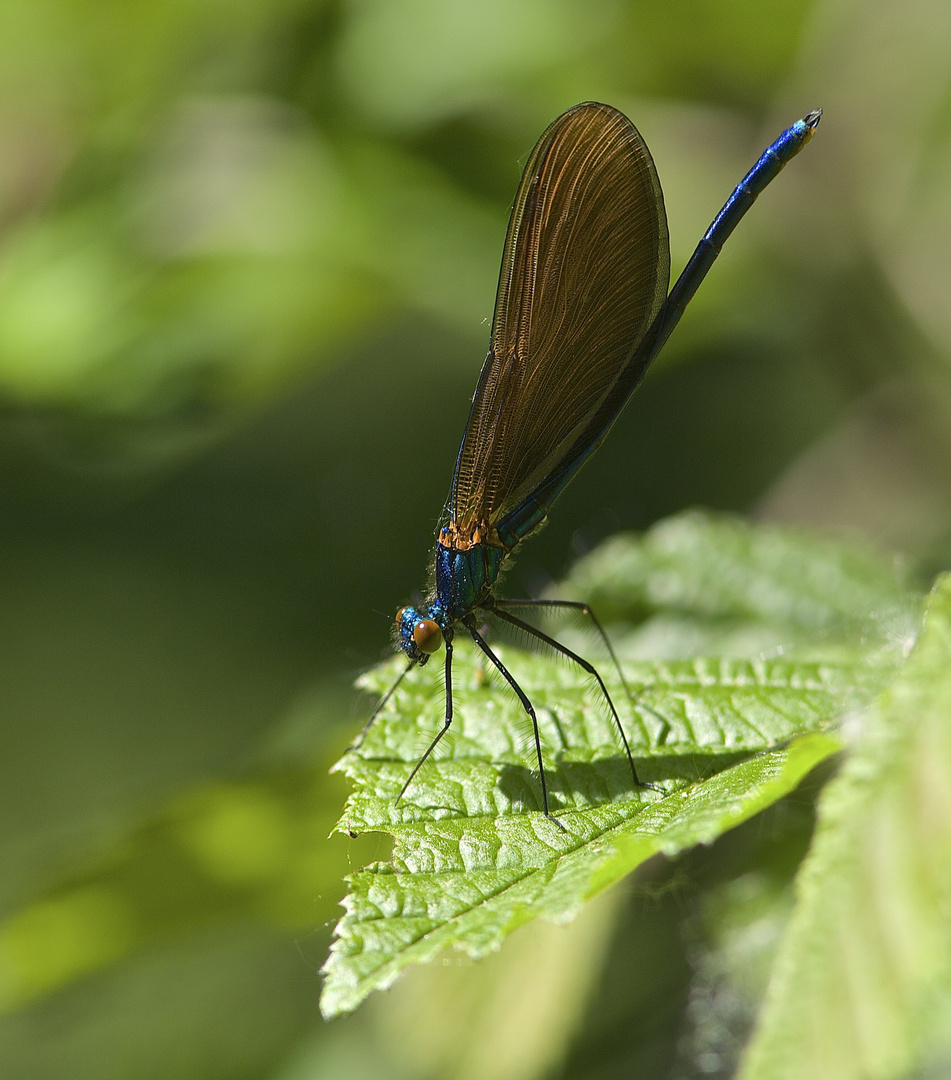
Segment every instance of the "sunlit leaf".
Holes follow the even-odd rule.
[[[842,745],[831,724],[863,706],[887,681],[901,652],[883,648],[881,631],[864,648],[855,628],[860,611],[907,612],[904,594],[887,568],[870,556],[805,542],[785,533],[745,531],[745,547],[777,546],[786,559],[761,560],[752,568],[774,623],[838,625],[826,661],[790,656],[742,660],[713,657],[625,664],[631,697],[623,718],[645,787],[635,788],[606,713],[578,672],[545,658],[504,651],[505,661],[539,709],[553,819],[543,817],[539,784],[531,770],[526,719],[513,695],[485,679],[479,665],[460,647],[455,685],[458,708],[448,746],[423,768],[398,803],[400,789],[437,728],[441,704],[440,684],[425,669],[412,672],[358,750],[347,754],[338,765],[357,785],[338,827],[349,834],[378,829],[395,837],[393,860],[355,873],[330,961],[322,1005],[326,1016],[350,1010],[372,990],[387,987],[410,965],[426,962],[450,946],[478,958],[498,949],[512,930],[540,915],[559,922],[571,918],[588,899],[657,853],[671,854],[714,839],[792,790],[812,768]],[[696,542],[705,528],[709,539],[677,572],[654,554],[661,529],[641,540],[615,540],[603,564],[610,574],[640,557],[644,592],[679,581],[668,595],[682,595],[684,581],[712,575],[724,557],[718,522],[681,518]],[[367,678],[367,688],[380,692],[400,669],[399,662]],[[705,613],[730,606],[723,581],[719,594],[706,601]],[[623,700],[621,681],[604,669],[613,695]],[[802,588],[798,595],[786,564],[793,557]],[[723,526],[735,545],[739,526]],[[816,583],[825,576],[827,593],[820,597]],[[851,654],[841,646],[852,628]]]

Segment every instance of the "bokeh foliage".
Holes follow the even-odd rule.
[[[394,996],[327,1028],[317,1018],[318,977],[346,871],[387,855],[385,843],[324,841],[346,789],[325,770],[365,716],[350,687],[357,672],[381,656],[389,612],[419,587],[486,338],[506,217],[522,163],[540,131],[563,108],[587,97],[615,103],[635,119],[653,150],[667,201],[675,269],[766,140],[815,105],[826,110],[814,143],[757,204],[621,423],[506,580],[509,594],[539,591],[603,537],[697,503],[862,535],[903,553],[922,581],[950,560],[951,281],[951,8],[934,2],[570,0],[400,0],[89,4],[86,0],[7,0],[0,12],[0,653],[4,753],[0,759],[0,905],[20,982],[1,986],[0,1073],[18,1078],[398,1076],[445,1070],[453,1047],[431,1050],[439,1032],[407,1034],[414,1009]],[[518,1066],[589,1075],[727,1070],[736,1056],[727,1036],[748,1024],[741,985],[780,932],[788,882],[811,836],[813,795],[808,787],[712,846],[650,870],[567,937],[525,942],[523,957],[559,956],[547,970],[552,995],[523,994],[524,1025],[558,1026],[567,1000],[591,995],[575,1042]],[[480,968],[451,973],[434,993],[478,994]],[[621,1039],[635,1013],[644,1036],[634,1049]]]

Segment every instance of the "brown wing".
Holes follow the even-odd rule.
[[[565,112],[549,126],[533,150],[521,180],[506,236],[489,353],[481,375],[457,461],[450,506],[452,519],[461,525],[492,524],[522,501],[551,473],[602,404],[666,297],[669,280],[669,242],[662,193],[650,154],[637,129],[621,112],[600,103],[582,103]]]

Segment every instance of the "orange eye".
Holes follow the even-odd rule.
[[[413,642],[422,653],[432,654],[438,651],[443,641],[442,631],[434,620],[428,619],[421,619],[413,629]]]

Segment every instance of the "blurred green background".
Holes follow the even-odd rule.
[[[575,0],[240,0],[221,2],[8,0],[0,8],[0,502],[0,1076],[7,1078],[274,1078],[567,1075],[596,1077],[721,1075],[730,1051],[703,1043],[704,917],[749,862],[774,863],[784,883],[809,837],[808,797],[598,906],[572,931],[541,931],[491,964],[426,973],[349,1019],[324,1025],[317,1012],[319,976],[347,867],[387,855],[383,842],[326,840],[346,787],[326,770],[367,714],[351,682],[386,649],[389,614],[420,587],[486,341],[507,215],[527,152],[548,122],[577,100],[603,99],[630,114],[651,147],[666,195],[675,274],[734,184],[778,131],[816,105],[826,112],[813,144],[760,199],[606,445],[507,579],[508,595],[539,592],[603,537],[696,504],[861,535],[901,552],[926,574],[951,562],[951,9],[942,2]],[[531,1052],[477,1064],[477,1016],[490,1037]],[[520,988],[505,1025],[489,1006],[499,986]]]

